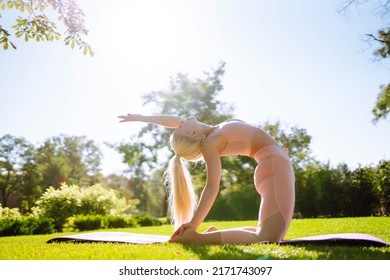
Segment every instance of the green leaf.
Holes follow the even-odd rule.
[[[5,3],[1,3],[0,6],[0,10],[4,10],[5,8]]]
[[[8,1],[7,3],[7,7],[8,9],[12,9],[14,5],[15,4],[11,1]]]
[[[28,5],[27,3],[26,8],[29,14],[33,13],[32,12],[32,8],[31,8],[29,3]]]
[[[6,50],[8,49],[8,42],[4,42],[6,43],[3,43],[3,49]]]
[[[17,49],[17,47],[13,44],[14,43],[10,41],[11,46],[15,49]]]
[[[89,47],[89,52],[91,57],[93,57],[95,54],[92,49],[92,48]]]

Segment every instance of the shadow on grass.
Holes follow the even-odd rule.
[[[350,246],[329,246],[307,245],[298,246],[308,252],[316,252],[320,258],[317,259],[330,260],[390,260],[390,247],[372,247]]]
[[[384,247],[380,248],[374,247],[349,246],[301,245],[297,246],[285,245],[241,245],[237,246],[233,245],[216,246],[206,245],[183,245],[183,249],[190,251],[197,255],[199,259],[204,260],[306,260],[310,259],[315,260],[390,260],[390,247]]]
[[[222,246],[204,245],[182,245],[185,250],[191,251],[198,256],[200,260],[254,260],[258,259],[259,255],[255,252],[246,249],[247,246],[242,246],[226,245]]]

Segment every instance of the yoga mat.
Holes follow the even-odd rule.
[[[170,237],[163,235],[141,234],[122,232],[94,232],[92,233],[78,234],[58,237],[48,240],[47,243],[69,242],[78,243],[93,243],[97,242],[112,243],[146,244],[150,244],[163,243],[168,241]],[[282,241],[278,244],[285,245],[328,245],[351,246],[369,246],[380,247],[389,246],[389,244],[380,238],[368,234],[352,233],[345,233],[343,234],[331,234],[305,237]]]

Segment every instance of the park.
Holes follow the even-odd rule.
[[[390,222],[389,97],[388,68],[374,71],[366,65],[367,54],[355,53],[344,48],[352,39],[344,33],[353,25],[361,33],[364,27],[354,21],[325,28],[320,18],[323,6],[327,8],[323,22],[335,21],[327,4],[308,4],[319,21],[299,5],[289,15],[267,3],[267,10],[249,1],[239,9],[248,16],[233,20],[237,6],[231,3],[223,5],[217,1],[206,10],[192,2],[191,9],[176,1],[158,5],[159,9],[152,9],[149,1],[134,7],[119,1],[99,9],[88,1],[0,1],[0,44],[3,48],[0,57],[2,68],[0,96],[0,260],[325,260],[390,260],[390,246],[331,244],[310,244],[284,245],[277,242],[252,244],[197,245],[166,243],[144,245],[113,242],[47,242],[52,239],[85,233],[118,232],[170,236],[174,231],[169,205],[169,194],[164,177],[170,158],[175,154],[169,145],[172,129],[141,124],[132,127],[119,124],[117,116],[128,112],[186,118],[194,115],[200,122],[215,125],[229,119],[246,118],[255,127],[260,128],[288,150],[295,176],[295,201],[291,223],[284,238],[288,240],[319,235],[353,233],[372,235],[390,245]],[[253,158],[247,156],[221,157],[221,180],[217,197],[204,221],[197,230],[202,233],[212,226],[222,229],[256,226],[261,199],[254,186],[253,174],[257,164]],[[386,64],[389,56],[389,29],[379,28],[376,21],[365,40],[375,46],[374,57]],[[200,197],[207,181],[204,161],[187,163],[196,195]],[[59,21],[65,19],[65,29],[56,29],[46,16],[46,8],[59,15]],[[193,10],[212,14],[209,25],[193,14]],[[344,12],[363,4],[359,1],[342,1]],[[127,18],[127,12],[132,14],[128,18],[132,36],[123,36],[128,30],[118,23]],[[304,18],[302,25],[289,29],[290,18],[300,22]],[[326,36],[319,38],[310,26],[317,26]],[[265,11],[272,11],[279,21],[267,16]],[[388,1],[384,8],[383,17],[388,19]],[[55,43],[61,39],[65,44],[65,50]],[[167,43],[157,48],[156,39]],[[173,18],[160,15],[161,8]],[[240,49],[231,48],[234,41]],[[332,35],[346,38],[339,41]],[[110,161],[110,154],[118,161]]]

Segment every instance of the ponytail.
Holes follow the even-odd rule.
[[[167,171],[165,173],[165,182],[167,183],[168,187],[169,198],[168,199],[170,212],[174,226],[175,230],[180,227],[183,223],[187,223],[192,219],[193,215],[196,205],[196,197],[189,172],[186,166],[186,162],[182,162],[180,155],[175,155],[170,161]]]

